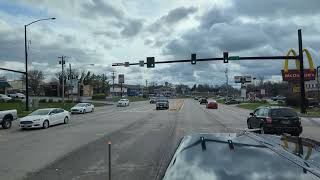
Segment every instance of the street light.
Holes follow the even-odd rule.
[[[54,18],[49,18],[41,19],[34,21],[28,24],[24,25],[25,35],[25,68],[26,84],[26,111],[29,111],[29,96],[28,79],[28,61],[27,44],[27,26],[31,25],[32,24],[40,21],[51,20],[55,20],[56,18],[52,17]]]

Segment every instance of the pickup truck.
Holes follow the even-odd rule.
[[[4,129],[8,129],[11,128],[12,125],[12,121],[18,118],[17,115],[17,110],[0,110],[0,123]]]

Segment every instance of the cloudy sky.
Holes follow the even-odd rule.
[[[301,28],[303,32],[303,44],[312,54],[315,64],[319,66],[320,50],[320,0],[314,0],[217,0],[199,0],[195,1],[173,0],[120,0],[116,1],[104,0],[88,0],[84,1],[74,0],[0,0],[0,67],[24,70],[24,25],[41,18],[56,17],[56,20],[40,22],[27,27],[29,62],[29,68],[43,70],[47,79],[62,68],[58,64],[58,56],[67,56],[67,63],[71,63],[74,68],[93,71],[97,73],[105,73],[110,76],[112,70],[125,74],[126,83],[141,84],[146,81],[162,83],[164,82],[192,84],[205,83],[212,85],[225,83],[225,69],[229,68],[229,82],[233,80],[233,75],[242,75],[263,76],[267,79],[274,80],[280,80],[280,71],[283,66],[283,61],[251,61],[233,62],[226,64],[222,62],[198,62],[196,66],[189,63],[163,65],[157,64],[155,69],[140,68],[136,66],[127,68],[121,67],[111,67],[111,63],[128,61],[133,62],[145,60],[147,56],[153,56],[159,61],[163,60],[188,59],[191,53],[197,53],[197,58],[222,57],[223,51],[229,51],[229,55],[252,56],[285,55],[290,48],[297,49],[297,30]],[[17,74],[0,71],[0,75],[7,75],[9,79],[18,78]],[[291,67],[295,67],[292,61]],[[95,64],[93,67],[87,64]]]

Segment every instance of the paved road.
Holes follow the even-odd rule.
[[[17,124],[10,130],[0,129],[0,171],[1,179],[25,179],[40,180],[45,179],[52,180],[61,179],[76,180],[107,179],[108,170],[107,141],[112,140],[112,179],[130,180],[153,179],[160,179],[180,138],[184,135],[197,132],[235,132],[246,127],[246,118],[249,111],[232,106],[219,105],[219,110],[208,110],[193,100],[170,100],[171,110],[155,111],[155,105],[147,102],[134,102],[128,107],[123,107],[108,106],[96,108],[94,113],[82,115],[73,115],[70,124],[55,126],[45,130],[32,130],[22,131],[17,128]],[[303,136],[319,137],[320,120],[315,119],[303,119],[304,131]]]

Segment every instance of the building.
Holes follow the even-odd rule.
[[[125,96],[139,96],[142,92],[143,91],[143,87],[139,85],[133,85],[123,84],[122,87],[122,95]],[[119,84],[115,84],[113,88],[113,86],[111,86],[109,91],[112,96],[121,96],[121,85]]]
[[[11,86],[7,81],[6,77],[0,77],[0,94],[7,94],[8,89],[12,87]]]
[[[113,88],[111,85],[110,90],[110,94],[113,96],[121,96],[121,91],[122,93],[122,95],[127,95],[127,90],[128,90],[125,86],[124,84],[122,87],[122,89],[120,85],[116,84],[115,84]]]

